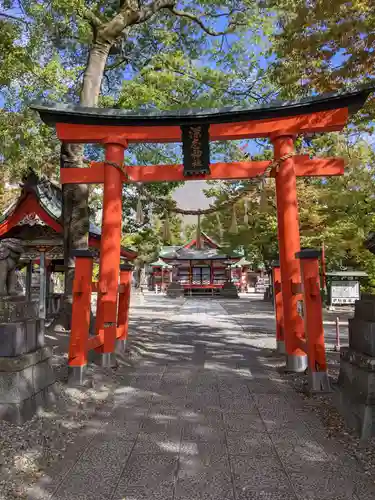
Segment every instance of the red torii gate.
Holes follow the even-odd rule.
[[[302,255],[300,246],[296,176],[331,176],[344,174],[344,160],[332,158],[310,158],[304,155],[294,155],[294,140],[297,135],[343,130],[350,114],[361,109],[372,89],[368,87],[345,93],[325,95],[299,101],[285,103],[275,102],[266,107],[243,109],[234,108],[211,112],[195,110],[185,112],[131,113],[126,111],[62,105],[37,105],[33,107],[45,123],[56,126],[58,139],[70,143],[101,143],[105,149],[105,162],[92,162],[89,168],[61,169],[61,183],[104,183],[101,252],[100,250],[99,303],[96,337],[88,338],[88,325],[91,288],[90,265],[86,263],[77,268],[76,273],[72,332],[70,366],[78,369],[80,376],[87,361],[87,348],[99,348],[106,362],[115,349],[116,338],[125,339],[127,326],[119,323],[117,317],[125,314],[117,309],[122,213],[122,183],[221,179],[226,180],[246,179],[261,175],[271,164],[266,161],[210,164],[210,173],[186,176],[182,165],[135,166],[123,167],[124,152],[129,143],[160,143],[181,142],[186,127],[205,127],[211,141],[232,140],[269,137],[274,147],[274,159],[279,168],[272,169],[271,176],[276,180],[276,189],[284,338],[287,370],[298,372],[306,370],[308,353],[314,386],[318,386],[322,377],[326,376],[326,368],[322,319],[315,320],[313,312],[321,306],[320,295],[316,293],[319,278],[316,254]],[[306,332],[314,332],[316,347],[312,346],[312,338],[304,340],[304,324],[297,311],[297,301],[302,291],[299,258],[305,271],[305,306],[310,308],[305,317]],[[128,308],[129,300],[121,300],[122,307]],[[127,323],[127,313],[122,321]],[[306,299],[306,290],[311,294]],[[123,276],[124,283],[129,281]]]

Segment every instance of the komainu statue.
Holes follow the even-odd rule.
[[[15,238],[0,239],[0,296],[15,295],[19,295],[20,292],[17,289],[17,284],[18,280],[17,273],[17,266],[23,251],[23,247],[20,240]]]

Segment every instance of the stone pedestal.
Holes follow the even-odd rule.
[[[226,282],[220,290],[220,296],[224,298],[231,298],[238,299],[239,297],[237,288],[234,284],[233,282]]]
[[[356,430],[363,440],[375,435],[375,296],[366,296],[361,300],[356,302],[354,318],[349,320],[349,347],[342,348],[340,352],[340,371],[338,383],[340,388],[338,395],[340,410],[345,418],[348,425]]]
[[[168,298],[180,298],[184,296],[184,290],[181,284],[177,282],[173,281],[169,284],[166,294]]]
[[[51,358],[51,349],[44,346],[44,338],[40,331],[40,323],[38,319],[38,313],[39,305],[38,301],[30,301],[22,297],[1,297],[0,302],[0,419],[4,419],[19,425],[32,417],[40,407],[44,407],[53,397],[53,385],[55,381],[55,376],[50,362]]]

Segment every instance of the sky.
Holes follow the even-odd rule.
[[[206,181],[189,181],[182,186],[176,189],[173,194],[173,198],[176,202],[180,208],[190,210],[204,209],[209,207],[210,203],[210,199],[206,197],[203,191],[208,187]],[[196,224],[197,220],[197,216],[184,216],[183,220],[185,224]]]

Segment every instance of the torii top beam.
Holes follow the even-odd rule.
[[[210,141],[267,137],[283,134],[289,135],[304,134],[341,130],[347,122],[349,116],[359,110],[375,87],[367,86],[343,93],[341,92],[326,94],[296,101],[275,102],[265,105],[244,108],[234,107],[211,110],[192,109],[185,111],[142,111],[135,113],[124,110],[81,107],[73,105],[47,104],[37,104],[31,107],[38,112],[45,123],[56,127],[58,137],[61,141],[80,143],[99,143],[104,141],[110,136],[120,136],[130,142],[152,142],[161,143],[181,141],[181,127],[188,125],[208,125]]]

